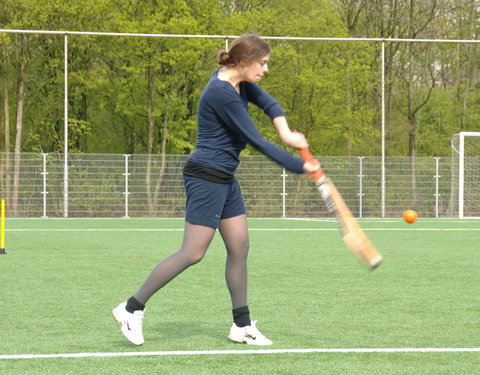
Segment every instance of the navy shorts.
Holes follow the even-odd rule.
[[[235,179],[230,183],[217,183],[208,181],[195,177],[183,175],[186,194],[186,221],[193,224],[197,224],[214,228],[218,228],[220,220],[241,215],[246,213],[244,202],[237,179]]]

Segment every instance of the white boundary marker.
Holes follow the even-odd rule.
[[[238,355],[261,354],[297,354],[320,353],[459,353],[480,352],[480,348],[336,348],[319,348],[317,349],[314,348],[310,349],[280,349],[236,350],[210,350],[188,351],[155,351],[133,352],[102,352],[80,353],[46,354],[22,354],[0,355],[0,359],[37,359],[72,358],[91,358],[122,357],[145,356],[186,356],[209,355]]]

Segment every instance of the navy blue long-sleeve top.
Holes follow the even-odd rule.
[[[198,109],[198,133],[196,147],[193,153],[189,156],[188,160],[202,166],[220,171],[232,176],[239,164],[239,155],[248,143],[271,159],[290,171],[302,174],[304,162],[301,158],[295,156],[267,140],[260,134],[249,113],[248,106],[249,101],[261,108],[272,120],[276,117],[286,115],[277,101],[258,85],[246,82],[240,82],[240,95],[229,82],[221,80],[217,76],[219,68],[213,73],[200,98]]]

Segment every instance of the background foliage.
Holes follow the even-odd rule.
[[[348,37],[477,39],[479,14],[476,0],[275,0],[164,0],[82,0],[3,0],[0,5],[0,29],[60,30],[149,33],[236,35],[251,31],[265,36]],[[196,106],[202,89],[215,66],[216,52],[225,46],[225,40],[81,36],[69,35],[69,131],[71,152],[106,153],[188,153],[193,150],[196,136]],[[273,48],[269,74],[261,84],[285,107],[292,128],[305,132],[315,153],[321,155],[380,155],[380,43],[354,42],[270,41]],[[478,92],[478,48],[476,44],[390,43],[386,43],[386,113],[387,155],[450,156],[450,135],[462,130],[479,131],[480,96]],[[0,110],[2,151],[63,152],[63,35],[0,34]],[[278,141],[274,129],[263,114],[252,107],[252,114],[262,132],[270,139]]]

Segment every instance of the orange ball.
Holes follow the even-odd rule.
[[[417,220],[418,216],[417,212],[409,209],[403,212],[403,219],[408,223],[413,223]]]

